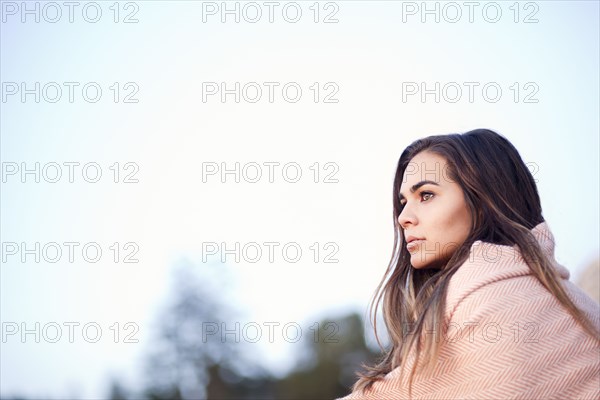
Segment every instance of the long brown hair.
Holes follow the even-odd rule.
[[[391,260],[383,277],[376,289],[370,309],[371,316],[377,341],[384,352],[380,362],[373,366],[363,366],[366,370],[357,374],[359,378],[353,386],[353,391],[365,391],[396,367],[401,367],[401,374],[411,349],[415,349],[416,355],[409,379],[409,397],[412,381],[421,351],[426,355],[422,361],[424,367],[433,366],[441,344],[441,330],[436,329],[433,334],[423,338],[422,334],[427,327],[442,326],[447,288],[450,279],[468,257],[472,244],[477,240],[503,245],[516,245],[536,278],[550,291],[589,334],[600,341],[600,336],[592,323],[570,299],[562,285],[560,277],[540,247],[530,230],[544,221],[538,191],[533,177],[517,150],[506,138],[491,130],[478,129],[461,134],[436,135],[417,140],[404,150],[398,162],[393,188],[394,245]],[[411,160],[419,153],[426,151],[445,157],[448,164],[447,177],[461,186],[467,206],[472,217],[471,231],[465,241],[456,249],[442,269],[414,269],[410,263],[410,254],[404,245],[404,234],[397,220],[402,210],[399,193],[404,174]],[[384,320],[390,339],[390,347],[386,350],[382,347],[377,334],[376,314],[381,300]]]

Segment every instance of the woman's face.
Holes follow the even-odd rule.
[[[471,228],[471,216],[466,204],[463,192],[459,184],[451,180],[449,175],[448,164],[444,157],[427,151],[423,151],[415,156],[410,162],[404,174],[400,190],[400,202],[404,206],[398,218],[399,225],[404,231],[404,244],[411,255],[411,264],[415,269],[434,268],[442,268],[456,250],[466,240]],[[411,242],[414,238],[418,239]]]

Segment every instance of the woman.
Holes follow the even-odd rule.
[[[394,250],[388,269],[377,289],[371,311],[377,336],[375,317],[379,303],[383,300],[383,315],[391,343],[380,362],[360,374],[351,394],[343,399],[588,399],[600,399],[600,305],[569,281],[569,272],[555,260],[553,235],[543,217],[538,192],[533,178],[518,152],[508,140],[493,131],[478,129],[467,133],[433,136],[415,141],[401,155],[395,177],[393,202],[395,231]]]

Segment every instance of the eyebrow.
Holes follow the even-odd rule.
[[[430,180],[424,180],[415,184],[410,188],[410,192],[413,193],[422,186],[427,184],[431,184],[436,186],[440,186],[438,183]],[[404,199],[405,197],[401,192],[399,195],[400,199]]]

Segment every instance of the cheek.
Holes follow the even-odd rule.
[[[455,242],[462,244],[468,235],[470,230],[471,222],[470,215],[465,205],[454,210],[451,226],[448,230],[452,233],[450,241]]]

